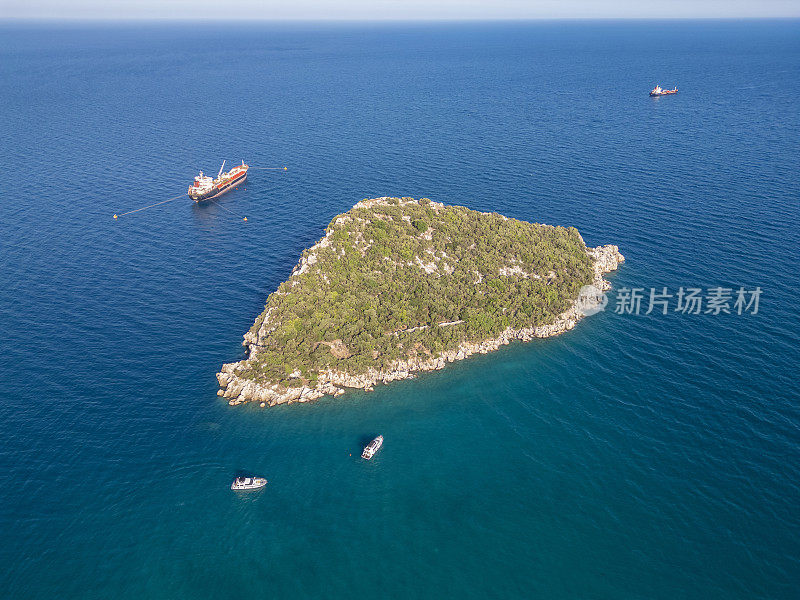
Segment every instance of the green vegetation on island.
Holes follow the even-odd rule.
[[[456,206],[446,206],[426,200],[389,198],[361,201],[353,209],[333,219],[321,241],[303,253],[302,260],[291,277],[269,296],[264,310],[246,337],[257,348],[238,373],[241,378],[292,387],[316,384],[318,373],[329,368],[352,374],[363,373],[370,368],[387,369],[399,359],[433,355],[457,348],[461,343],[492,338],[508,328],[520,329],[550,323],[571,306],[581,287],[593,280],[593,263],[577,230],[525,222]]]

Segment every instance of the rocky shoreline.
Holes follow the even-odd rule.
[[[220,387],[218,395],[227,399],[230,406],[250,402],[258,402],[262,407],[295,402],[307,402],[326,395],[339,396],[348,388],[372,391],[376,384],[411,378],[417,372],[443,369],[447,363],[465,359],[475,354],[487,354],[514,340],[529,341],[535,338],[545,338],[561,334],[572,329],[597,300],[590,296],[577,298],[571,307],[550,324],[516,330],[509,328],[496,338],[473,343],[463,343],[456,349],[444,352],[434,357],[419,357],[398,361],[388,370],[370,369],[366,372],[356,375],[334,370],[320,372],[315,386],[304,385],[286,388],[274,383],[260,383],[237,374],[259,351],[261,338],[269,334],[268,322],[263,322],[257,334],[245,333],[243,344],[248,348],[248,359],[223,365],[217,376]],[[610,284],[603,278],[604,274],[615,270],[625,260],[615,244],[586,249],[594,264],[594,279],[591,285],[599,292],[610,289]],[[302,259],[294,271],[301,270],[308,259]]]

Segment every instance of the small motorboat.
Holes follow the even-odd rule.
[[[231,486],[231,490],[239,491],[240,490],[250,490],[259,489],[263,487],[267,484],[267,480],[265,478],[251,477],[236,477]]]
[[[650,97],[660,97],[660,96],[676,94],[677,92],[677,86],[671,90],[664,89],[657,85],[649,94]]]
[[[381,447],[383,443],[383,437],[384,436],[380,435],[369,443],[364,449],[361,456],[367,460],[371,459],[377,452]]]

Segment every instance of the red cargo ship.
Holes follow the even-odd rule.
[[[224,160],[218,175],[215,179],[204,175],[202,171],[195,179],[193,184],[188,190],[188,194],[195,202],[199,202],[213,199],[234,188],[246,180],[248,168],[250,167],[242,161],[242,164],[231,169],[230,171],[223,173],[225,162]]]
[[[650,93],[650,97],[656,97],[660,96],[676,94],[677,92],[677,86],[671,90],[666,90],[657,85]]]

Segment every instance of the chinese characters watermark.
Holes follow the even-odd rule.
[[[753,289],[714,287],[704,289],[697,287],[680,287],[672,294],[667,287],[655,288],[633,288],[623,287],[617,290],[613,312],[619,314],[649,315],[653,313],[666,315],[671,312],[686,314],[733,314],[742,315],[743,313],[758,314],[760,297],[763,291],[759,286]],[[608,294],[592,285],[581,288],[577,304],[578,310],[587,316],[605,310],[609,303]]]

